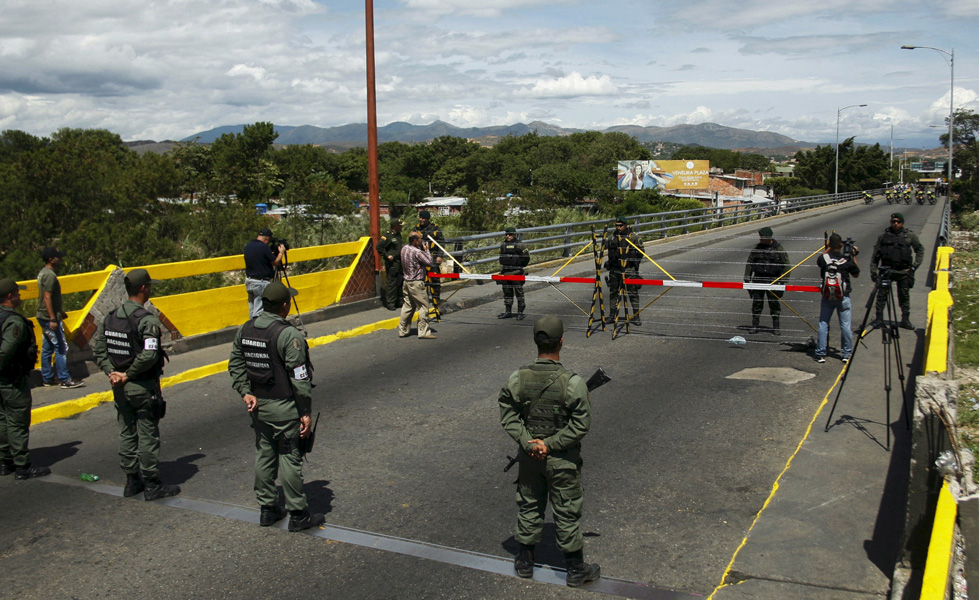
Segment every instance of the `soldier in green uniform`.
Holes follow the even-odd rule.
[[[608,256],[606,264],[608,272],[607,281],[609,293],[609,315],[607,323],[614,323],[623,295],[627,295],[632,307],[633,312],[632,323],[638,326],[642,324],[640,317],[636,314],[639,310],[639,285],[625,285],[624,280],[628,278],[632,279],[639,278],[639,268],[642,255],[638,249],[643,246],[641,240],[632,230],[623,216],[617,216],[615,223],[615,230],[604,242]]]
[[[589,395],[585,380],[562,366],[559,356],[563,341],[564,324],[557,316],[539,318],[532,329],[539,356],[534,362],[514,372],[498,398],[503,429],[519,444],[519,471],[516,498],[519,511],[515,534],[520,549],[515,559],[515,570],[520,577],[533,577],[534,547],[541,540],[546,506],[550,497],[556,528],[557,546],[565,554],[568,586],[577,587],[600,578],[600,565],[585,563],[583,557],[583,536],[579,525],[583,506],[581,441],[588,432],[591,423]]]
[[[914,284],[914,274],[924,260],[924,248],[916,234],[904,228],[904,216],[897,212],[890,215],[890,225],[877,239],[871,261],[872,277],[878,285],[879,266],[887,268],[887,276],[895,285],[902,316],[900,328],[915,330],[909,319],[910,309],[910,290]],[[876,299],[876,316],[873,326],[881,323],[887,296],[883,293],[878,293]]]
[[[423,246],[432,256],[434,264],[425,268],[427,275],[427,285],[432,298],[432,308],[430,314],[434,313],[440,306],[441,278],[428,276],[431,272],[439,273],[444,254],[439,246],[444,246],[445,239],[438,225],[431,221],[431,213],[427,210],[421,210],[419,214],[419,223],[415,230],[421,233]],[[438,242],[438,246],[431,242],[430,237]]]
[[[28,384],[28,377],[37,360],[37,347],[32,324],[14,310],[21,304],[20,291],[26,286],[20,286],[10,278],[0,279],[0,475],[5,476],[13,473],[18,481],[51,474],[49,468],[31,464],[28,447],[32,400]]]
[[[284,518],[286,513],[279,505],[276,478],[280,479],[285,495],[286,506],[290,514],[288,529],[295,533],[321,524],[325,521],[324,514],[310,512],[303,488],[301,441],[309,437],[312,427],[311,411],[312,369],[308,355],[308,347],[302,333],[285,319],[290,310],[290,300],[297,292],[279,282],[272,282],[262,292],[263,312],[241,326],[234,341],[229,362],[229,369],[234,389],[240,394],[253,422],[256,453],[254,473],[254,489],[261,509],[260,526],[270,526]]]
[[[499,255],[499,260],[501,267],[500,275],[525,275],[524,269],[529,263],[530,257],[526,246],[518,240],[516,229],[508,226],[505,231],[505,239],[500,248]],[[498,314],[497,318],[504,319],[513,317],[512,308],[516,295],[518,310],[516,320],[523,320],[525,307],[524,281],[502,281],[505,312]]]
[[[385,285],[381,303],[390,311],[400,310],[402,303],[402,292],[403,274],[400,255],[400,251],[403,244],[401,235],[402,223],[399,219],[390,219],[390,231],[380,237],[377,249],[384,262],[385,274]]]
[[[759,230],[759,242],[751,252],[745,267],[743,281],[747,283],[771,283],[783,276],[790,268],[788,255],[783,247],[773,237],[773,230],[769,227],[764,227]],[[751,333],[758,333],[761,315],[764,307],[764,301],[767,300],[773,324],[772,334],[780,336],[780,320],[782,291],[757,290],[749,289],[749,294],[752,300],[751,310],[752,318],[752,326]]]
[[[159,479],[160,421],[165,414],[166,404],[162,397],[160,381],[166,356],[160,344],[162,325],[155,315],[144,308],[152,293],[152,284],[156,283],[145,269],[134,269],[125,276],[125,286],[129,299],[105,316],[102,329],[96,337],[93,350],[97,365],[109,378],[112,386],[119,430],[119,445],[120,465],[127,477],[123,496],[132,497],[143,491],[147,501],[174,496],[180,493],[180,486],[165,484]]]

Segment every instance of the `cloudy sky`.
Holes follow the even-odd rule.
[[[486,126],[539,120],[567,127],[602,128],[619,124],[658,125],[712,122],[734,127],[777,132],[805,142],[833,142],[839,107],[867,103],[841,112],[841,139],[887,143],[893,127],[896,147],[935,147],[949,108],[949,68],[944,55],[932,50],[900,50],[903,43],[955,50],[955,105],[978,110],[978,0],[608,0],[374,0],[379,125],[401,120],[420,125],[440,119],[458,126]],[[128,139],[180,139],[215,126],[268,121],[281,125],[331,126],[366,122],[364,1],[353,0],[4,0],[0,18],[0,127],[46,136],[62,127],[106,128]]]

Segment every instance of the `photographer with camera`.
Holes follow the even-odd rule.
[[[846,364],[849,360],[852,352],[851,309],[851,288],[850,277],[859,277],[860,270],[854,258],[859,252],[850,237],[844,242],[839,234],[835,233],[829,237],[827,250],[817,258],[816,263],[820,270],[821,282],[821,296],[817,346],[815,353],[816,362],[824,364],[826,353],[831,317],[836,310],[841,331],[841,340],[840,353],[842,362]]]
[[[890,226],[878,237],[871,260],[872,278],[876,284],[880,284],[880,280],[885,277],[896,285],[899,305],[903,316],[899,326],[905,329],[915,330],[909,319],[910,309],[910,296],[909,291],[914,285],[914,273],[924,260],[924,248],[915,233],[904,228],[904,216],[900,213],[891,213]],[[876,313],[872,328],[881,324],[888,295],[879,292],[875,305]],[[879,263],[882,269],[879,274]]]
[[[272,231],[268,228],[263,228],[258,233],[257,238],[249,242],[244,249],[245,274],[247,278],[245,282],[249,305],[249,317],[253,318],[262,313],[262,292],[269,283],[273,281],[276,271],[283,263],[288,249],[284,241],[273,238]],[[277,254],[272,254],[274,248]]]

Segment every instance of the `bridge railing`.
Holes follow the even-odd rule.
[[[297,275],[288,275],[289,284],[298,290],[303,311],[307,312],[335,304],[373,297],[375,290],[373,247],[370,238],[365,237],[353,242],[291,249],[288,255],[291,263],[337,258],[348,258],[346,266]],[[207,333],[238,325],[248,320],[247,291],[242,283],[197,291],[170,295],[154,296],[150,301],[161,312],[161,320],[169,330],[173,339]],[[119,270],[126,272],[138,267],[121,268],[111,265],[100,271],[59,276],[62,294],[91,293],[83,309],[69,311],[64,323],[67,338],[79,347],[85,347],[99,326],[91,311],[105,292],[111,276]],[[170,280],[208,274],[242,271],[245,267],[243,254],[225,257],[141,266],[155,279]],[[37,280],[18,282],[28,288],[22,292],[22,299],[38,298]],[[42,341],[36,319],[32,318],[39,347]]]
[[[863,191],[795,198],[779,201],[755,202],[677,211],[633,215],[625,217],[640,238],[646,241],[770,217],[786,212],[795,212],[863,198]],[[580,249],[590,240],[593,227],[600,235],[603,228],[613,225],[613,218],[517,229],[519,236],[537,262],[569,257],[573,251]],[[445,248],[457,262],[471,270],[486,272],[496,270],[500,241],[504,232],[500,231],[447,239]],[[868,193],[877,194],[884,190],[872,190]]]

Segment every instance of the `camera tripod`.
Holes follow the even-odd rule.
[[[881,268],[878,273],[876,285],[866,304],[866,310],[860,328],[858,338],[853,346],[852,354],[845,368],[837,394],[828,416],[824,431],[829,431],[832,418],[848,376],[851,367],[854,363],[858,350],[866,334],[865,331],[872,308],[875,308],[880,294],[885,294],[885,319],[872,324],[872,329],[880,329],[884,348],[883,356],[884,366],[883,370],[885,401],[886,450],[890,449],[890,425],[891,421],[890,396],[892,388],[892,363],[894,363],[899,381],[906,427],[910,427],[911,420],[906,395],[904,365],[901,354],[899,329],[894,296],[894,287],[890,269]]]
[[[287,270],[289,265],[288,264],[287,251],[284,251],[281,264],[275,266],[275,271],[273,281],[282,282],[284,279],[286,288],[291,288]],[[294,296],[292,296],[292,301],[296,312],[299,328],[303,333],[304,337],[308,337],[308,334],[302,319],[298,304]]]

